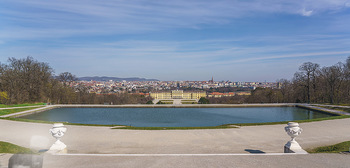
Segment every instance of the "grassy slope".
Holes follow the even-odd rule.
[[[0,141],[0,153],[33,153],[30,149],[19,146],[6,142]]]
[[[327,146],[319,147],[312,149],[308,149],[307,152],[312,153],[336,153],[345,152],[349,152],[350,145],[350,141],[346,141],[338,144]]]
[[[28,108],[24,108],[12,109],[4,109],[0,110],[0,116],[3,115],[14,113],[24,111],[34,109],[39,108],[41,107],[32,107]]]
[[[209,127],[211,126],[205,127],[135,127],[129,126],[113,128],[114,129],[122,129],[139,130],[185,130],[202,129],[223,129],[232,128],[236,128],[238,127],[233,127],[229,125],[223,125],[221,126],[215,126]]]
[[[320,105],[319,107],[325,108],[328,109],[336,110],[345,112],[350,113],[350,108],[333,107],[325,106],[324,106]]]
[[[45,103],[37,103],[33,104],[22,104],[10,105],[0,104],[0,108],[15,107],[19,107],[30,106],[45,105]]]
[[[301,123],[312,122],[319,121],[330,120],[339,119],[350,118],[350,116],[345,116],[346,115],[342,116],[336,116],[324,118],[311,119],[307,120],[296,120],[292,122],[295,122]],[[236,124],[232,124],[234,125],[243,126],[247,126],[264,125],[271,125],[282,124],[286,124],[292,121],[284,121],[280,122],[274,122],[258,123],[248,123]],[[232,125],[231,123],[230,125]]]
[[[26,122],[39,123],[50,124],[59,123],[63,123],[65,125],[69,125],[86,126],[98,126],[107,127],[122,126],[120,125],[110,125],[94,124],[84,124],[74,123],[70,123],[62,121],[50,121],[36,120],[20,118],[5,117],[7,118],[2,118],[0,119],[15,121]]]

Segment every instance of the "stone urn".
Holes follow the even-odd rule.
[[[298,151],[302,150],[302,149],[298,143],[295,139],[295,138],[301,134],[302,130],[299,126],[299,124],[295,122],[290,122],[289,121],[288,126],[285,127],[285,130],[287,133],[291,138],[291,140],[287,142],[287,143],[284,148],[284,152],[287,153],[296,153],[296,151]]]
[[[60,139],[64,134],[67,130],[67,128],[61,123],[55,123],[54,125],[53,123],[53,128],[49,130],[51,134],[55,139],[56,137],[56,142],[50,147],[49,151],[52,153],[66,153],[67,151],[66,147],[67,147],[64,143],[60,141]]]
[[[290,137],[292,138],[291,141],[295,141],[295,138],[301,134],[302,130],[299,126],[299,124],[295,122],[290,122],[289,121],[288,126],[285,127],[285,130]]]

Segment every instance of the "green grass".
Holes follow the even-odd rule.
[[[294,122],[303,123],[312,122],[328,120],[342,119],[346,118],[350,118],[350,116],[343,115],[341,116],[337,116],[322,118],[313,119],[305,120],[298,120],[290,121],[274,122],[258,123],[249,123],[233,124],[229,124],[229,125],[246,126],[250,126],[267,125],[272,125],[283,124],[287,124],[289,122]]]
[[[173,100],[158,100],[160,101],[156,104],[173,104]]]
[[[350,108],[335,107],[324,106],[321,105],[317,107],[320,107],[328,109],[336,110],[345,112],[350,113]]]
[[[181,100],[181,103],[184,104],[197,104],[199,103],[195,100]]]
[[[34,109],[39,108],[41,107],[32,107],[28,108],[24,108],[12,109],[4,109],[0,110],[0,116],[3,115],[15,113],[24,111]]]
[[[124,126],[122,125],[111,125],[95,124],[84,124],[76,123],[72,123],[61,121],[50,121],[36,120],[20,118],[4,117],[6,118],[0,118],[1,119],[15,121],[23,122],[40,123],[46,124],[63,123],[64,125],[68,125],[85,126],[94,126],[109,127],[120,126]]]
[[[337,104],[323,103],[318,103],[321,104],[326,105],[330,105],[343,106],[350,106],[350,104]]]
[[[111,128],[114,129],[121,129],[140,130],[180,130],[199,129],[217,129],[232,128],[236,128],[229,125],[221,125],[223,126],[209,127],[138,127],[128,126],[116,128]],[[89,124],[83,124],[75,123],[61,122],[57,121],[57,122],[48,121],[36,120],[27,119],[19,118],[15,118],[8,117],[4,118],[0,118],[2,119],[14,121],[26,122],[39,123],[50,124],[59,123],[63,123],[64,125],[68,125],[87,126],[102,126],[106,127],[125,126],[123,125],[107,125]]]
[[[0,153],[33,153],[30,149],[19,146],[6,142],[0,141]]]
[[[161,101],[161,104],[173,104],[173,102],[167,101]]]
[[[346,141],[344,142],[333,145],[320,147],[319,147],[312,149],[308,149],[307,152],[310,153],[336,153],[345,152],[349,152],[350,145],[350,141]]]
[[[204,129],[223,129],[234,128],[238,128],[228,125],[223,125],[221,126],[204,127],[138,127],[128,126],[116,128],[111,128],[114,129],[121,129],[138,130],[187,130]]]
[[[45,105],[47,103],[36,103],[32,104],[27,103],[23,104],[19,104],[11,105],[0,104],[0,108],[14,107],[18,107],[31,106]]]
[[[180,102],[183,104],[199,104],[196,102]]]
[[[64,125],[68,125],[85,126],[98,126],[109,127],[120,126],[124,126],[122,125],[110,125],[94,124],[87,124],[73,123],[57,121],[50,121],[36,120],[20,118],[4,117],[6,118],[0,118],[1,119],[9,120],[14,121],[26,122],[37,123],[51,124],[58,123],[63,123]]]

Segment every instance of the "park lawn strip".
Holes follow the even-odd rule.
[[[184,104],[197,104],[199,103],[195,100],[181,100],[181,103]]]
[[[23,122],[40,123],[46,124],[63,123],[64,125],[68,125],[85,126],[96,126],[109,127],[122,126],[124,125],[110,125],[94,124],[87,124],[73,123],[56,121],[50,121],[36,120],[20,118],[5,117],[7,118],[0,118],[1,119],[15,121]]]
[[[199,104],[196,102],[180,102],[183,104]]]
[[[23,108],[13,109],[0,109],[0,116],[3,115],[4,115],[20,112],[30,110],[42,107],[40,106],[38,107]]]
[[[137,127],[121,125],[108,125],[90,124],[84,124],[74,123],[62,122],[56,121],[58,122],[49,121],[35,120],[19,118],[5,117],[7,118],[0,118],[2,119],[14,121],[26,122],[37,123],[51,124],[58,123],[62,123],[65,125],[87,126],[95,126],[110,127],[114,127],[111,129],[121,129],[140,130],[180,130],[199,129],[218,129],[233,128],[237,128],[237,127],[227,124],[227,125],[207,127]]]
[[[35,153],[30,150],[30,149],[19,146],[6,142],[0,141],[0,153],[24,153],[28,154]]]
[[[211,126],[205,127],[137,127],[129,126],[121,127],[111,128],[114,129],[121,129],[138,130],[187,130],[204,129],[224,129],[235,128],[239,128],[234,126],[228,125],[223,125],[221,126],[215,126],[209,127]]]
[[[167,104],[173,104],[173,102],[165,101],[166,102],[162,101],[162,103]]]
[[[319,147],[311,149],[308,149],[307,152],[310,153],[334,153],[349,152],[350,145],[350,141],[347,141],[333,145],[320,147]]]
[[[313,119],[305,120],[300,120],[288,121],[274,122],[258,123],[248,123],[232,124],[227,124],[229,125],[246,126],[252,126],[267,125],[271,125],[284,124],[288,124],[288,122],[292,122],[303,123],[312,122],[321,121],[330,120],[341,119],[350,118],[350,116],[348,115],[340,115],[342,116],[337,116],[322,118]]]
[[[173,101],[160,101],[156,104],[173,104]]]
[[[350,108],[346,108],[336,107],[324,106],[320,105],[317,107],[320,107],[328,109],[336,110],[345,112],[350,113]]]
[[[0,108],[16,107],[20,107],[31,106],[41,106],[46,104],[44,103],[36,103],[32,104],[26,103],[24,104],[20,104],[10,105],[0,104]]]
[[[198,127],[137,127],[121,125],[109,125],[89,124],[85,124],[73,123],[63,122],[55,121],[57,122],[49,121],[35,120],[19,118],[5,117],[7,118],[2,118],[2,119],[14,121],[28,122],[37,123],[43,123],[47,124],[62,123],[65,125],[87,126],[96,126],[111,127],[115,127],[111,129],[120,129],[141,130],[181,130],[202,129],[221,129],[238,128],[241,126],[249,126],[268,125],[286,124],[291,121],[276,122],[258,123],[251,123],[231,124],[227,124],[218,126]],[[327,120],[341,119],[346,118],[350,118],[350,116],[344,116],[346,115],[342,116],[337,116],[325,118],[321,118],[308,120],[302,120],[292,121],[294,122],[303,123],[307,122],[311,122]]]

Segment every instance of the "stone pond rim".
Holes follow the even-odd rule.
[[[103,108],[107,107],[112,108],[146,108],[144,107],[153,108],[179,107],[184,108],[231,108],[238,107],[236,108],[251,107],[299,107],[309,109],[308,106],[310,105],[300,104],[283,104],[279,103],[281,104],[217,104],[197,105],[199,104],[191,105],[193,104],[187,105],[51,105],[47,107],[56,108],[63,107],[74,108],[72,107],[80,108],[84,107],[86,108],[90,108],[94,107],[99,108]],[[296,118],[294,119],[290,119],[278,121],[266,121],[262,120],[260,123],[260,121],[246,122],[242,123],[241,124],[247,123],[247,125],[253,125],[254,122],[256,125],[260,125],[266,123],[265,125],[277,124],[279,121],[279,123],[283,122],[299,120],[305,120]],[[233,122],[223,122],[219,124],[213,125],[208,125],[192,126],[194,125],[188,126],[189,125],[185,126],[176,125],[175,127],[213,127],[225,125],[236,124],[240,122],[235,121]],[[112,123],[114,124],[109,123],[105,123],[101,124],[102,123],[96,125],[103,125],[109,126],[118,124],[119,125],[130,125],[138,127],[173,127],[175,126],[163,126],[165,125],[157,126],[137,126],[133,124],[119,123]],[[83,125],[95,125],[97,124],[95,123],[83,123]],[[320,111],[322,110],[316,110],[312,108],[311,107],[311,112],[314,111]],[[56,121],[50,120],[53,122],[67,121],[65,120],[60,120]],[[74,122],[68,121],[68,122],[73,124],[74,126]],[[37,113],[35,112],[31,112],[29,114],[33,113]],[[324,113],[328,113],[329,112],[326,112],[322,111]],[[27,113],[23,115],[29,115]],[[334,113],[330,113],[330,114],[334,115]],[[76,121],[75,123],[81,123]],[[41,110],[44,111],[46,110]]]

